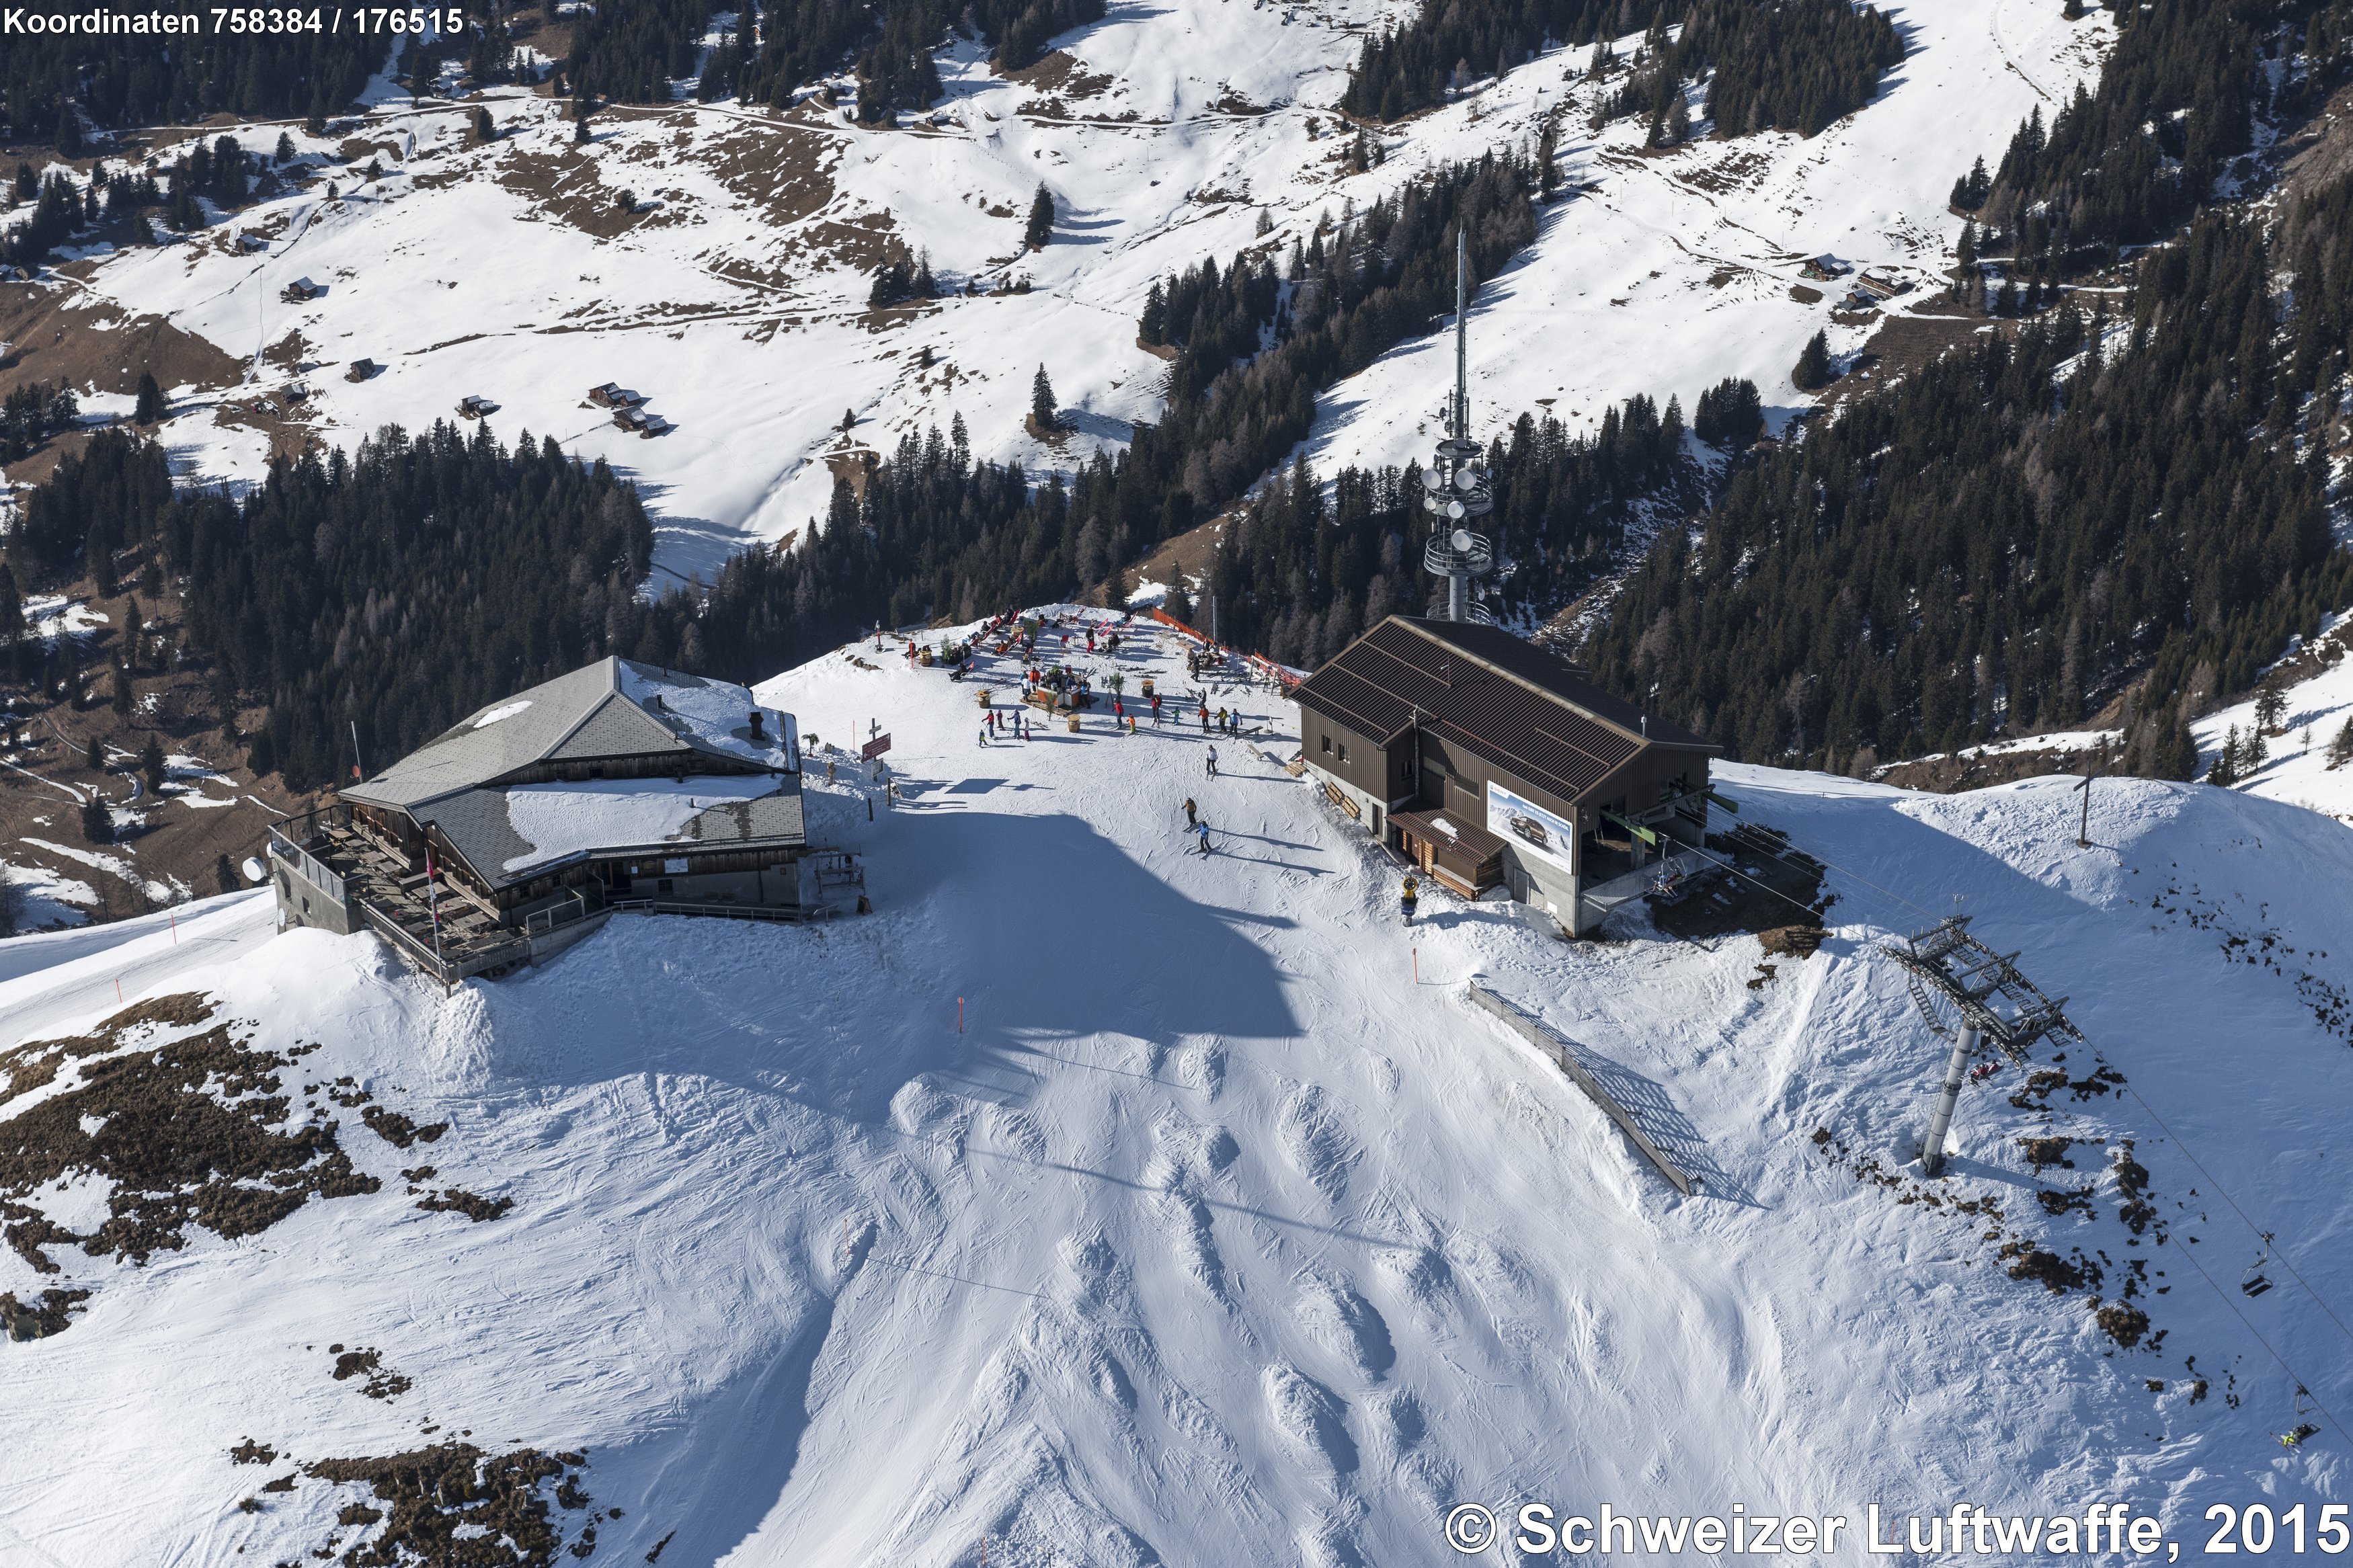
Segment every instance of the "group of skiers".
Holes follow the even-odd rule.
[[[1013,739],[1027,742],[1031,736],[1025,712],[1018,709],[1010,710],[1001,716],[996,709],[992,708],[986,712],[979,732],[979,743],[985,747],[994,739]]]

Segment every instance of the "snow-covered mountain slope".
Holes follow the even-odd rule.
[[[327,1118],[361,1180],[291,1166],[308,1202],[236,1240],[191,1221],[142,1268],[51,1238],[54,1276],[0,1253],[0,1290],[90,1289],[64,1333],[0,1347],[0,1560],[38,1563],[268,1563],[509,1505],[415,1491],[459,1443],[523,1469],[558,1532],[620,1561],[675,1563],[1392,1563],[1444,1562],[1440,1521],[1458,1500],[1675,1513],[2025,1510],[2123,1501],[2197,1551],[2209,1504],[2342,1498],[2348,1439],[2335,1424],[2290,1452],[2295,1376],[2340,1417],[2353,1405],[2353,1252],[2332,1166],[2353,1097],[2342,887],[2353,836],[2299,808],[2201,787],[2120,781],[2097,795],[2084,850],[2064,780],[1936,798],[1818,776],[1725,767],[1721,787],[1833,867],[1831,940],[1761,981],[1756,938],[1678,942],[1630,913],[1606,942],[1564,944],[1497,905],[1433,898],[1401,929],[1393,866],[1281,766],[1291,714],[1261,688],[1213,685],[1265,732],[1218,744],[1178,724],[980,744],[976,689],[866,644],[766,682],[816,754],[879,721],[906,798],[868,818],[862,779],[812,784],[816,830],[864,850],[875,914],[804,929],[624,916],[547,966],[443,996],[369,939],[297,932],[125,993],[197,994],[59,1055],[56,1076],[3,1104],[0,1198],[79,1236],[106,1218],[109,1182],[80,1165],[24,1191],[25,1146],[97,1148],[123,1090],[237,1041],[282,1058],[279,1084],[197,1078],[249,1120]],[[1944,1058],[1875,942],[1949,911],[1954,900],[2068,1007],[2090,1042],[1967,1092],[1942,1182],[1906,1166]],[[1554,1068],[1464,1003],[1472,977],[1567,1032],[1704,1185],[1680,1198]],[[1175,648],[1130,646],[1118,668],[1184,688]],[[2274,1291],[2239,1295],[2258,1228],[2274,1232]],[[1189,854],[1180,804],[1190,795],[1213,826],[1215,854]],[[1001,700],[1018,671],[985,659]]]
[[[2055,104],[2099,63],[2105,12],[2072,24],[2039,0],[1961,0],[1892,8],[1911,53],[1870,107],[1812,140],[1765,134],[1645,155],[1639,123],[1586,136],[1585,51],[1555,50],[1386,135],[1383,166],[1350,176],[1339,160],[1354,132],[1331,113],[1364,32],[1388,13],[1371,0],[1288,6],[1187,0],[1119,5],[1016,81],[995,75],[969,45],[943,56],[944,103],[900,128],[859,128],[810,102],[783,117],[727,103],[606,111],[593,146],[573,146],[563,103],[511,91],[415,108],[387,93],[355,132],[296,145],[354,161],[180,245],[102,257],[71,280],[94,330],[156,313],[248,364],[271,350],[246,385],[188,392],[167,434],[190,473],[233,479],[257,476],[271,443],[296,437],[260,401],[309,365],[310,431],[346,445],[390,420],[415,428],[474,395],[494,400],[501,432],[550,435],[638,476],[661,521],[660,564],[681,575],[821,514],[832,479],[827,454],[890,447],[902,432],[963,415],[978,453],[1063,468],[1157,415],[1166,372],[1135,341],[1135,319],[1152,279],[1252,244],[1262,215],[1281,246],[1439,163],[1532,143],[1542,117],[1567,104],[1562,174],[1584,193],[1550,208],[1535,250],[1480,303],[1472,393],[1482,432],[1542,407],[1577,426],[1633,392],[1693,398],[1725,375],[1750,375],[1786,415],[1790,365],[1836,301],[1792,299],[1802,261],[1820,252],[1925,280],[1957,232],[1945,193],[1973,155],[1995,156],[2031,106]],[[1333,394],[1310,447],[1321,461],[1396,461],[1419,450],[1447,373],[1425,344],[1406,346]],[[891,242],[927,254],[947,287],[1035,285],[877,315],[865,309],[870,273]],[[583,395],[608,380],[637,389],[676,430],[651,441],[620,432]],[[1079,435],[1050,449],[1023,433],[1031,375],[1043,363]],[[1061,217],[1044,252],[1020,252],[1021,216],[1040,180],[1056,193]],[[465,144],[476,103],[491,107],[502,135],[487,148]],[[290,127],[237,128],[257,152]],[[327,289],[307,302],[280,298],[301,277]],[[1867,326],[1833,326],[1835,347],[1856,346]],[[355,383],[341,368],[364,357],[383,368]],[[372,155],[386,176],[357,181]]]
[[[2328,763],[2332,746],[2353,724],[2353,663],[2345,657],[2353,645],[2353,623],[2341,614],[2333,616],[2308,650],[2300,642],[2282,662],[2287,700],[2280,721],[2281,734],[2266,739],[2267,761],[2243,776],[2236,787],[2249,794],[2288,802],[2353,823],[2353,765]],[[2200,746],[2201,766],[2210,767],[2233,732],[2242,741],[2257,729],[2254,698],[2209,714],[2192,728]]]

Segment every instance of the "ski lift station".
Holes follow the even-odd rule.
[[[372,927],[413,963],[447,982],[534,961],[567,945],[617,910],[791,921],[815,918],[858,896],[861,873],[847,853],[811,848],[805,829],[797,726],[791,713],[763,710],[746,688],[610,657],[487,706],[375,775],[345,786],[329,805],[272,828],[269,868],[283,921],[343,932]]]
[[[1391,616],[1377,625],[1295,688],[1305,764],[1335,806],[1442,884],[1471,899],[1498,886],[1556,917],[1573,935],[1588,931],[1617,904],[1643,892],[1678,847],[1701,847],[1706,831],[1711,745],[1591,686],[1565,660],[1502,629],[1473,622]]]

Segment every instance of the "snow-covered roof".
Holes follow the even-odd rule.
[[[486,706],[375,776],[342,791],[345,799],[413,812],[461,793],[499,784],[540,763],[654,756],[675,762],[677,773],[757,770],[787,773],[798,768],[797,733],[791,714],[761,710],[746,688],[610,657]],[[751,724],[755,710],[762,717],[756,737]]]
[[[519,881],[586,855],[659,854],[671,848],[803,843],[806,834],[797,778],[736,774],[532,784],[471,791],[427,805],[417,814],[435,826],[477,873],[492,885]]]

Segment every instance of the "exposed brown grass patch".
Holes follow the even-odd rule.
[[[353,1568],[397,1568],[423,1562],[457,1568],[553,1568],[565,1553],[586,1559],[595,1548],[595,1519],[584,1521],[577,1539],[567,1547],[565,1524],[554,1509],[586,1510],[593,1500],[565,1467],[576,1456],[554,1457],[528,1447],[491,1456],[470,1443],[459,1442],[390,1456],[322,1459],[303,1467],[304,1477],[335,1486],[367,1489],[365,1500],[346,1503],[337,1516],[339,1526],[366,1531],[339,1559]],[[555,1498],[547,1495],[551,1483],[558,1483]]]
[[[144,1264],[154,1252],[182,1248],[192,1225],[227,1239],[267,1230],[309,1200],[374,1193],[382,1184],[354,1168],[337,1142],[335,1125],[309,1120],[286,1128],[291,1108],[279,1075],[316,1045],[279,1052],[249,1049],[224,1025],[149,1047],[146,1034],[157,1026],[185,1026],[212,1016],[208,999],[191,995],[162,999],[118,1013],[91,1036],[58,1043],[84,1060],[78,1083],[0,1124],[0,1206],[8,1244],[40,1273],[61,1272],[46,1249],[78,1243],[86,1253]],[[107,1183],[109,1218],[85,1237],[58,1225],[24,1200],[39,1188],[77,1178]]]
[[[418,1142],[434,1142],[448,1131],[451,1124],[447,1121],[421,1126],[404,1114],[377,1106],[370,1106],[362,1111],[362,1121],[373,1131],[397,1148],[406,1149]]]
[[[514,1206],[512,1196],[502,1196],[493,1200],[454,1187],[421,1199],[415,1205],[417,1209],[428,1212],[459,1212],[476,1224],[499,1218]]]
[[[70,1313],[82,1310],[80,1306],[92,1293],[87,1289],[47,1288],[30,1302],[20,1301],[14,1292],[0,1293],[0,1327],[11,1341],[25,1341],[61,1333],[69,1324]]]
[[[381,1352],[372,1349],[362,1348],[344,1352],[338,1355],[332,1375],[335,1381],[343,1382],[355,1378],[365,1378],[360,1391],[367,1397],[388,1401],[413,1387],[413,1381],[397,1371],[382,1365]]]

